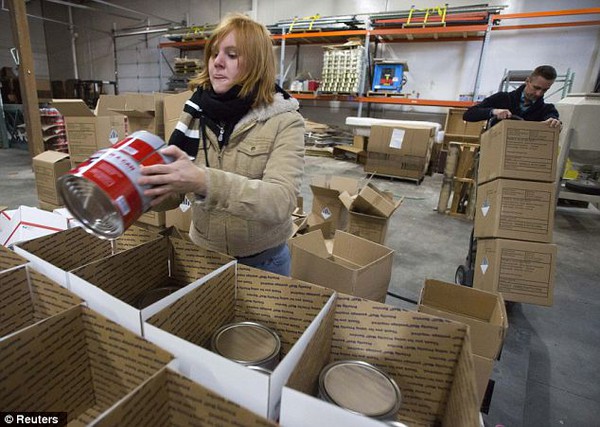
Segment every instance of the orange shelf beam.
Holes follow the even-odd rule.
[[[437,33],[439,34],[448,33],[454,33],[483,32],[487,30],[487,25],[465,25],[463,26],[433,27],[419,28],[397,28],[377,29],[371,30],[371,35],[387,36],[394,35],[429,35]]]
[[[504,14],[498,14],[492,15],[492,19],[514,19],[533,18],[537,18],[555,16],[568,16],[575,15],[596,14],[600,14],[600,8],[583,8],[581,9],[574,9],[564,10],[548,11],[528,12],[524,13]]]
[[[475,102],[469,101],[441,100],[436,100],[415,98],[374,97],[362,96],[340,95],[317,95],[305,93],[292,93],[291,95],[295,98],[301,100],[330,101],[338,101],[357,102],[372,103],[389,104],[412,105],[426,106],[449,107],[463,108],[472,106]]]
[[[510,25],[504,26],[495,26],[491,29],[495,31],[500,30],[512,30],[529,29],[552,28],[568,27],[589,26],[600,25],[600,20],[594,20],[592,21],[584,21],[562,22],[553,23],[537,24]]]
[[[342,31],[307,32],[289,33],[282,35],[277,35],[275,34],[271,36],[275,40],[287,39],[304,38],[312,38],[333,37],[356,36],[364,36],[367,34],[367,30],[346,30]]]

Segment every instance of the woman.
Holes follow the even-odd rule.
[[[198,88],[187,103],[164,153],[175,158],[172,164],[144,167],[139,184],[153,186],[144,193],[155,198],[152,204],[156,209],[173,207],[173,199],[191,192],[193,214],[190,237],[196,244],[235,256],[240,263],[289,276],[290,256],[286,242],[292,231],[291,214],[294,210],[302,181],[304,164],[304,120],[298,112],[298,102],[275,84],[275,64],[270,36],[265,27],[243,15],[235,14],[224,19],[213,32],[205,48],[204,69],[191,83]]]

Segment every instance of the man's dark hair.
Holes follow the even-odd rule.
[[[530,77],[531,78],[538,76],[540,76],[545,79],[547,80],[551,80],[552,81],[556,79],[557,75],[555,68],[549,65],[542,65],[537,67],[536,67],[531,74]]]

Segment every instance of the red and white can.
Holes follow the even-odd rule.
[[[150,208],[151,198],[142,194],[148,187],[138,185],[141,166],[171,163],[173,159],[158,152],[167,145],[161,138],[146,131],[137,131],[109,148],[98,151],[86,161],[59,178],[59,191],[69,212],[91,232],[99,237],[111,239],[118,237],[146,211]]]

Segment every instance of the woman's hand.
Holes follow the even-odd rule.
[[[206,180],[205,171],[194,164],[188,155],[176,146],[169,146],[161,150],[161,153],[175,159],[172,163],[165,165],[142,166],[141,171],[142,177],[138,180],[138,184],[151,187],[144,191],[144,195],[154,197],[150,206],[155,206],[161,203],[174,194],[182,194],[190,192],[202,195],[206,195]]]

